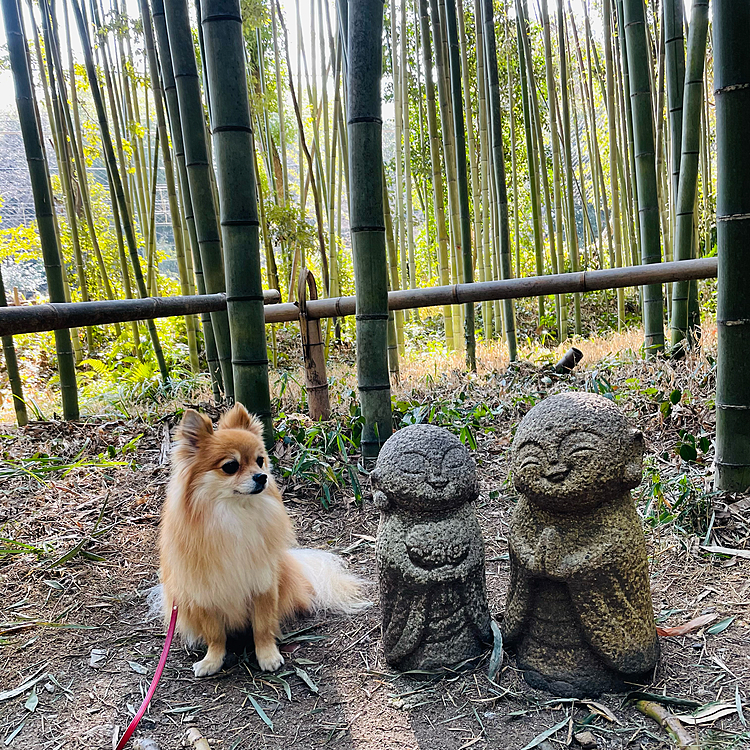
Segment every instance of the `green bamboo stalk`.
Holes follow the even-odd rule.
[[[402,101],[404,157],[405,228],[406,232],[406,243],[408,259],[408,283],[410,289],[416,289],[416,269],[413,216],[413,199],[411,153],[410,100],[409,82],[407,18],[406,12],[407,0],[401,0],[401,34],[400,43],[401,62],[400,66],[401,84],[399,89]],[[412,320],[419,321],[419,311],[415,308],[412,312]],[[406,278],[403,285],[406,286]]]
[[[348,19],[348,124],[351,191],[350,199],[351,231],[357,301],[357,369],[360,400],[364,422],[361,444],[363,458],[371,463],[392,432],[391,403],[387,353],[388,287],[383,207],[382,170],[371,167],[382,164],[382,127],[380,89],[382,51],[383,0],[361,0],[350,5]]]
[[[615,75],[613,62],[612,39],[613,20],[611,6],[611,0],[603,0],[606,89],[607,112],[609,141],[609,162],[612,208],[612,232],[616,267],[623,267],[623,262],[620,211],[620,188],[617,167],[617,113],[615,99]],[[624,289],[617,289],[618,330],[622,330],[625,320]]]
[[[157,136],[161,149],[174,241],[181,291],[182,296],[190,294],[189,276],[184,243],[184,235],[176,191],[173,163],[169,143],[163,100],[163,94],[155,48],[153,28],[147,0],[139,0],[146,52],[154,95],[154,106],[157,123]],[[185,319],[191,370],[196,374],[200,369],[197,345],[195,316],[189,314]],[[155,151],[153,160],[157,161],[158,155]]]
[[[523,0],[516,0],[516,7],[519,65],[524,121],[527,159],[532,207],[532,222],[534,238],[536,271],[537,275],[544,275],[543,238],[541,222],[539,177],[540,173],[539,156],[535,141],[540,131],[538,119],[535,115],[536,95],[534,85],[534,74],[528,72],[532,70],[528,37],[528,27]],[[541,169],[547,207],[547,218],[550,223],[552,214],[549,208],[549,192],[546,168]],[[553,271],[557,272],[557,261],[554,248],[554,231],[549,231]],[[544,315],[544,297],[537,298],[538,322],[540,326]]]
[[[685,68],[685,55],[683,25],[683,4],[681,0],[663,0],[663,6],[665,34],[665,54],[667,93],[670,128],[670,140],[671,152],[670,161],[672,200],[677,201],[681,156],[681,149]]]
[[[90,87],[99,123],[103,148],[109,168],[109,177],[116,196],[124,233],[130,255],[134,276],[140,296],[145,299],[148,295],[142,272],[131,218],[126,204],[122,181],[118,169],[96,71],[89,38],[80,6],[74,1],[73,7],[79,30]],[[149,320],[147,326],[162,379],[165,383],[169,382],[169,373],[154,322]]]
[[[160,67],[170,126],[171,139],[176,157],[184,220],[191,252],[186,254],[188,259],[192,258],[193,272],[198,293],[206,294],[206,287],[192,204],[186,166],[179,106],[163,5],[162,0],[153,0],[153,23],[158,50]],[[213,328],[212,316],[204,312],[201,316],[204,338],[206,358],[212,385],[213,398],[217,404],[221,401],[224,390],[220,363]]]
[[[16,102],[31,182],[38,228],[51,302],[65,302],[60,250],[55,233],[52,196],[39,126],[35,111],[34,92],[25,39],[21,23],[21,11],[17,0],[1,0],[9,56],[14,82]],[[77,421],[79,414],[75,367],[69,329],[55,330],[55,337],[64,419]]]
[[[466,163],[467,154],[461,82],[462,77],[457,24],[455,0],[446,0],[447,37],[449,46],[450,78],[454,129],[457,185],[459,206],[461,242],[463,267],[463,283],[473,283],[473,264],[468,182]],[[473,302],[465,305],[464,330],[467,368],[472,371],[476,371],[475,314]]]
[[[21,427],[28,425],[28,417],[23,392],[23,385],[18,365],[14,343],[12,336],[2,336],[1,339],[9,382],[10,384],[17,424]],[[1,268],[0,271],[0,308],[7,306],[6,293]]]
[[[163,5],[178,104],[187,178],[206,292],[210,294],[224,292],[226,288],[224,265],[211,177],[212,169],[207,147],[203,106],[186,0],[166,0]],[[235,399],[230,331],[227,312],[211,313],[211,320],[226,398],[230,400]],[[162,9],[154,0],[154,17]]]
[[[513,202],[514,236],[516,277],[521,278],[520,232],[517,163],[515,96],[515,83],[513,77],[513,68],[511,57],[510,44],[507,44],[506,65],[508,80],[509,122],[511,150],[511,167]],[[475,7],[479,6],[479,0],[475,0]],[[478,57],[481,52],[478,47]],[[506,23],[506,35],[508,33]],[[506,8],[506,19],[507,17],[507,6]]]
[[[437,116],[435,98],[435,86],[433,78],[433,64],[427,0],[419,0],[422,52],[425,71],[425,82],[428,126],[430,146],[430,157],[432,172],[433,202],[438,243],[438,260],[440,285],[450,284],[449,252],[446,228],[443,180],[441,165],[440,145],[437,127]],[[450,306],[443,306],[443,316],[447,348],[450,352],[456,348],[455,339],[456,334],[453,327],[453,319]]]
[[[642,264],[661,262],[661,252],[658,199],[656,181],[653,113],[648,55],[643,4],[642,0],[626,0],[623,5],[630,78],[630,91],[633,115],[635,153],[641,240]],[[645,349],[648,356],[653,356],[663,349],[664,341],[662,287],[657,284],[646,285],[643,294],[643,314],[645,333]],[[604,0],[606,9],[610,0]]]
[[[747,36],[750,25],[750,4],[723,0],[713,0],[714,91],[715,97],[717,157],[717,209],[718,293],[717,297],[718,363],[716,390],[716,435],[715,486],[717,490],[744,493],[750,488],[750,382],[745,365],[750,344],[750,296],[747,292],[750,278],[750,150],[747,146],[747,124],[750,120],[750,47]]]
[[[274,55],[274,60],[275,66],[274,70],[277,94],[277,101],[279,124],[281,156],[282,170],[282,179],[283,199],[285,204],[289,201],[289,185],[286,146],[285,114],[283,96],[283,89],[281,71],[279,46],[277,22],[276,18],[277,10],[272,2],[271,12],[272,28]]]
[[[201,5],[206,68],[210,98],[211,121],[217,166],[217,176],[226,277],[227,303],[231,341],[235,399],[257,415],[263,421],[265,442],[270,448],[274,441],[271,410],[261,276],[258,213],[252,131],[239,0],[202,0]]]
[[[482,19],[485,50],[485,69],[488,86],[491,141],[495,183],[495,195],[499,227],[500,243],[499,250],[501,279],[512,278],[508,217],[507,194],[503,149],[499,78],[497,67],[497,58],[492,0],[482,0]],[[513,301],[509,299],[503,301],[503,323],[510,360],[515,361],[517,357],[517,350]]]
[[[545,57],[545,64],[548,100],[550,136],[553,159],[554,226],[555,240],[551,240],[551,246],[556,245],[557,255],[557,265],[556,272],[563,273],[565,269],[563,242],[563,184],[557,118],[557,90],[553,63],[550,27],[547,0],[541,0],[541,11],[542,15]],[[559,295],[558,306],[558,337],[561,342],[568,338],[567,310],[567,295]],[[552,237],[552,228],[549,235]]]
[[[563,4],[563,0],[557,0],[558,44],[558,48],[560,59],[560,84],[562,108],[561,112],[563,131],[564,161],[566,196],[567,222],[568,228],[567,235],[569,258],[572,272],[578,272],[580,267],[577,228],[576,230],[574,195],[573,190],[574,183],[571,134],[570,130],[568,57],[565,29],[566,24]],[[575,333],[579,336],[582,332],[580,294],[574,294]]]
[[[456,283],[461,280],[456,260],[461,250],[461,237],[458,231],[459,223],[455,146],[454,141],[453,122],[446,59],[446,47],[441,19],[440,0],[430,0],[430,11],[435,61],[435,67],[442,139],[443,145],[444,167],[446,175],[448,208],[449,248],[449,257],[452,280]],[[454,344],[458,350],[463,347],[463,340],[459,334],[464,310],[459,306],[452,306],[451,309]]]
[[[389,291],[392,290],[393,278],[398,279],[398,263],[393,233],[393,225],[384,166],[382,172],[383,200],[387,252],[389,263]],[[398,336],[399,332],[396,325],[395,311],[389,310],[388,319],[388,355],[389,371],[393,382],[398,383],[400,378],[399,355],[399,347],[403,347],[403,327],[401,331],[402,340],[400,342]]]
[[[71,162],[67,130],[65,126],[60,98],[58,94],[58,70],[53,60],[53,48],[55,48],[55,41],[51,25],[50,10],[45,1],[41,5],[47,67],[52,107],[50,114],[50,121],[57,134],[59,153],[58,169],[69,228],[73,253],[73,264],[76,270],[82,301],[89,301],[88,285],[78,229],[78,218],[75,208],[72,187]],[[86,326],[86,342],[90,353],[94,349],[93,328]]]
[[[684,260],[695,257],[695,236],[693,224],[696,207],[701,128],[694,125],[700,122],[703,105],[703,75],[705,60],[709,15],[708,0],[693,0],[689,32],[682,109],[685,123],[690,124],[682,129],[680,170],[677,195],[674,252],[674,260]],[[675,282],[673,286],[672,299],[671,344],[680,351],[688,334],[688,312],[689,282]]]

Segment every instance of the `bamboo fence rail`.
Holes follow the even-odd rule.
[[[568,293],[580,293],[686,280],[713,278],[718,274],[716,257],[574,273],[528,277],[505,280],[392,291],[388,295],[389,310],[401,310],[446,305],[450,305]],[[59,303],[0,308],[0,336],[14,335],[89,325],[99,325],[226,310],[226,294],[220,294],[72,303]],[[307,301],[306,313],[309,319],[342,317],[356,313],[356,297],[348,296]],[[265,324],[299,320],[299,305],[292,303],[275,304],[279,293],[275,290],[264,290]]]

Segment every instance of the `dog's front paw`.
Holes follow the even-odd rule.
[[[284,664],[284,659],[276,645],[275,645],[259,650],[256,647],[256,656],[259,666],[262,671],[271,672],[277,670],[280,666]]]
[[[193,669],[195,677],[203,677],[215,674],[220,670],[223,664],[223,655],[219,660],[215,657],[207,655],[205,658],[193,664]]]

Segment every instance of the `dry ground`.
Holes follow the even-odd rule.
[[[145,593],[157,580],[156,540],[159,514],[169,470],[169,435],[175,419],[166,412],[162,422],[93,418],[80,424],[36,423],[21,431],[5,427],[0,468],[0,536],[33,546],[36,551],[1,542],[0,565],[0,748],[112,748],[112,733],[121,732],[142,700],[163,644],[162,624],[147,620]],[[663,514],[664,523],[646,526],[655,610],[664,625],[677,625],[705,612],[717,612],[717,622],[734,618],[720,634],[699,630],[684,636],[662,638],[663,656],[648,691],[707,703],[744,704],[744,718],[750,721],[750,560],[706,554],[698,546],[706,540],[685,527],[711,517],[710,543],[750,550],[748,499],[709,496],[711,450],[688,466],[673,454],[678,429],[713,434],[713,367],[710,359],[652,365],[627,356],[614,363],[610,352],[637,347],[638,333],[583,344],[588,368],[563,380],[530,363],[509,371],[499,350],[482,349],[480,372],[471,379],[460,373],[460,358],[423,357],[405,362],[398,397],[429,404],[465,393],[464,406],[486,403],[488,411],[475,431],[482,493],[476,507],[485,537],[490,610],[501,617],[508,576],[506,532],[513,501],[507,479],[507,454],[514,426],[532,402],[551,390],[613,387],[623,407],[648,437],[650,476],[638,496],[642,513]],[[378,603],[362,616],[297,622],[284,645],[288,661],[275,677],[260,673],[251,655],[241,654],[219,676],[196,680],[190,667],[196,656],[175,644],[154,701],[136,736],[153,738],[161,750],[181,747],[188,727],[197,726],[215,750],[328,747],[355,750],[524,748],[546,730],[558,727],[545,746],[566,745],[585,723],[602,748],[657,748],[671,745],[667,733],[618,696],[605,696],[597,703],[560,701],[526,686],[508,655],[495,685],[487,679],[487,656],[466,672],[418,678],[393,673],[385,665],[379,641]],[[374,581],[374,542],[378,519],[367,494],[361,507],[345,492],[326,510],[309,484],[289,478],[284,492],[301,544],[339,551],[357,573]],[[696,730],[699,747],[750,748],[750,733],[736,711]],[[39,472],[45,453],[80,465],[32,477],[23,467]],[[667,416],[657,403],[676,388],[691,392]],[[339,394],[354,382],[344,363],[335,371]],[[680,476],[691,479],[690,509],[679,497]],[[526,351],[538,361],[555,358],[557,353]],[[292,388],[284,395],[286,409],[292,409],[295,395]],[[38,678],[38,682],[14,695],[7,692]],[[293,451],[281,451],[283,463],[293,461]]]

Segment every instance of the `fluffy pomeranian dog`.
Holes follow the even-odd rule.
[[[177,629],[189,645],[205,642],[207,649],[206,657],[192,665],[196,676],[212,675],[221,669],[225,657],[227,635],[252,627],[256,657],[261,670],[274,671],[285,662],[276,644],[281,622],[295,614],[325,610],[351,614],[369,605],[360,594],[361,580],[346,572],[342,559],[321,550],[294,548],[296,535],[271,472],[263,440],[262,423],[238,403],[222,417],[215,432],[209,418],[192,410],[186,411],[176,434],[171,478],[162,514],[159,544],[161,571],[161,607],[168,620],[173,601],[178,605]]]

